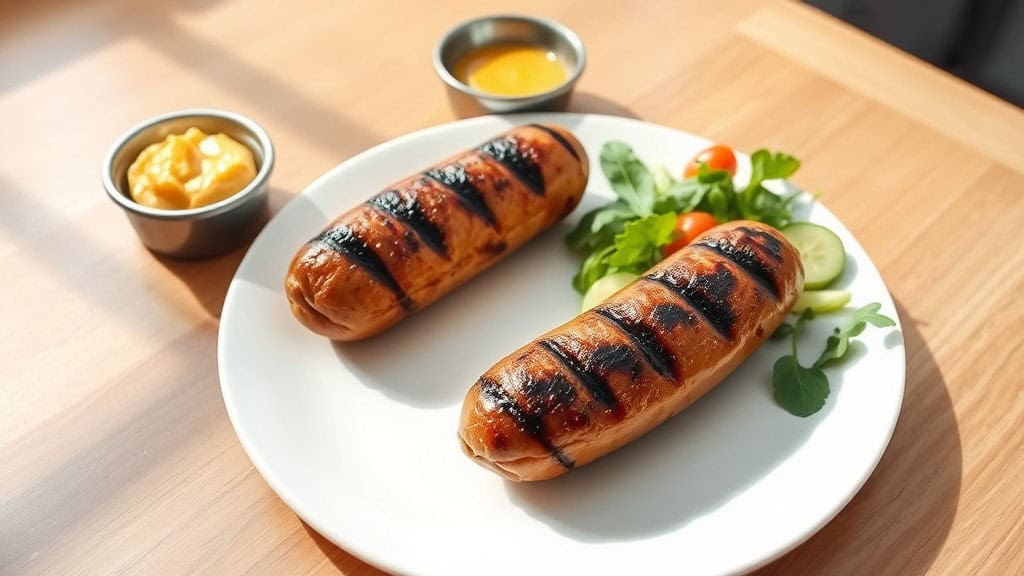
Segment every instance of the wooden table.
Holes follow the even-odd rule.
[[[218,318],[227,286],[245,249],[215,259],[189,262],[156,257],[141,247],[123,215],[105,197],[98,181],[102,156],[121,131],[150,115],[190,106],[216,106],[254,117],[271,133],[278,150],[271,205],[277,209],[323,171],[368,147],[410,131],[454,119],[429,62],[434,43],[448,25],[462,18],[509,9],[507,2],[260,2],[183,0],[175,3],[43,0],[0,4],[0,269],[7,280],[2,289],[3,342],[0,355],[0,574],[377,573],[309,529],[271,492],[242,450],[227,419],[218,386],[216,359]],[[790,151],[805,161],[796,183],[815,192],[856,234],[883,273],[903,318],[908,364],[905,407],[889,449],[863,490],[839,516],[811,540],[763,570],[763,574],[1024,574],[1024,250],[1024,112],[799,4],[746,0],[625,3],[527,0],[516,9],[561,20],[581,34],[591,57],[572,110],[627,115],[705,135],[743,150],[764,146]]]

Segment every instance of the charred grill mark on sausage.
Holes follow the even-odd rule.
[[[510,134],[505,134],[483,144],[478,148],[482,153],[496,160],[507,168],[533,193],[540,196],[545,195],[545,185],[541,169],[535,159],[535,154],[517,138]]]
[[[716,262],[711,273],[695,273],[688,268],[677,266],[673,268],[667,268],[643,277],[646,280],[657,282],[668,288],[688,304],[724,338],[731,341],[735,338],[735,325],[738,318],[729,301],[736,288],[736,278],[723,262]]]
[[[347,225],[338,225],[326,229],[313,240],[338,253],[345,255],[353,265],[360,267],[390,290],[395,296],[404,310],[408,311],[413,308],[413,302],[404,291],[385,264],[366,242],[361,238]]]
[[[497,228],[497,223],[494,213],[487,204],[480,191],[470,178],[464,166],[458,163],[452,163],[426,171],[425,176],[439,183],[455,195],[462,206],[470,212],[484,220],[492,228]]]
[[[536,128],[545,132],[548,134],[558,142],[579,162],[581,159],[577,151],[567,139],[560,133],[542,124],[529,124],[530,127]]]
[[[762,287],[778,302],[782,296],[782,289],[775,268],[766,264],[754,249],[749,246],[742,246],[721,238],[707,238],[693,245],[694,247],[710,251],[731,261],[748,274],[756,283]]]
[[[416,234],[419,239],[436,253],[445,258],[449,257],[443,232],[435,223],[426,218],[425,212],[417,197],[415,191],[407,191],[404,195],[396,190],[386,190],[370,198],[368,203],[377,210],[392,217],[405,225]]]
[[[666,333],[680,326],[692,326],[697,322],[695,314],[677,305],[669,303],[662,303],[655,306],[651,316],[660,329]]]
[[[782,243],[777,237],[768,232],[744,226],[735,227],[735,231],[744,235],[754,241],[754,243],[763,248],[770,257],[777,262],[782,262]]]
[[[605,376],[590,366],[572,351],[573,346],[566,346],[553,339],[539,341],[539,345],[544,349],[571,373],[572,373],[594,399],[604,407],[613,409],[617,407],[618,401]]]
[[[642,367],[641,362],[636,352],[631,346],[624,344],[609,344],[598,346],[590,356],[590,364],[596,372],[607,375],[616,372],[627,374],[631,380],[635,381],[640,376]]]
[[[554,446],[544,429],[542,412],[522,407],[512,397],[497,381],[484,377],[479,380],[482,399],[485,405],[489,404],[491,409],[507,414],[518,426],[521,430],[543,446],[554,459],[565,468],[570,469],[574,467],[574,462],[558,448]],[[535,382],[532,391],[525,391],[529,395],[536,394],[544,387]]]
[[[591,310],[629,338],[655,372],[672,381],[678,383],[678,376],[675,364],[675,358],[663,344],[660,339],[656,330],[646,324],[633,307],[628,305],[602,305]]]

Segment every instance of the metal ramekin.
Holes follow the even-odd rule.
[[[261,224],[266,211],[269,176],[274,165],[274,149],[266,132],[253,121],[241,115],[214,109],[189,109],[153,117],[132,128],[117,140],[105,158],[102,176],[103,185],[110,198],[123,209],[144,245],[155,253],[182,258],[198,258],[211,256],[229,251],[252,239]],[[181,134],[191,127],[196,127],[208,134],[222,133],[245,145],[252,151],[257,171],[255,178],[244,189],[225,199],[207,206],[182,210],[155,209],[137,203],[130,198],[127,175],[128,168],[147,145],[162,141],[170,134]]]
[[[492,113],[506,113],[539,110],[563,110],[567,107],[573,88],[584,70],[586,59],[583,43],[571,29],[551,20],[518,15],[491,15],[463,22],[450,29],[436,45],[433,60],[435,71],[446,84],[449,100],[457,114],[464,117]],[[451,72],[455,63],[470,50],[495,43],[524,43],[546,47],[554,51],[570,68],[567,80],[558,87],[543,93],[522,97],[503,97],[475,90],[457,79]]]

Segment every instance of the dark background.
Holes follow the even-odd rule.
[[[1020,107],[1024,107],[1024,0],[806,0],[811,4],[860,28],[920,58],[946,70]]]

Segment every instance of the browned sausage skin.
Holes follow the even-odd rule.
[[[459,433],[464,450],[477,462],[512,480],[540,480],[554,477],[597,458],[641,436],[695,401],[728,375],[781,324],[795,302],[804,280],[798,252],[778,231],[761,223],[741,221],[718,226],[647,272],[644,276],[590,311],[545,334],[497,363],[473,385],[464,402]]]
[[[419,308],[423,308],[563,218],[577,206],[589,177],[589,163],[583,147],[570,132],[561,126],[533,124],[515,128],[476,147],[386,188],[365,203],[348,210],[299,250],[292,262],[284,285],[294,316],[313,331],[336,340],[355,340],[378,334]]]

